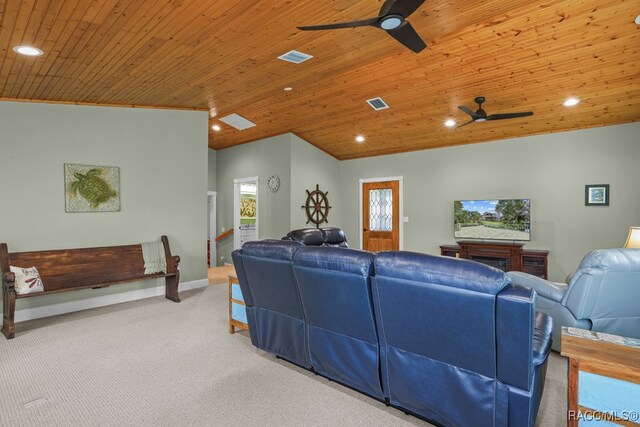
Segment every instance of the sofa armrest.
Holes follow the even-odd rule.
[[[551,300],[559,303],[563,300],[568,288],[567,284],[548,281],[533,275],[521,272],[512,271],[505,273],[510,277],[513,284],[516,285],[526,287],[535,290],[537,294]]]
[[[535,326],[535,301],[536,295],[533,289],[510,285],[497,295],[496,320],[497,358],[497,378],[504,383],[528,391],[530,390],[533,369]]]
[[[549,316],[541,312],[536,312],[534,323],[534,336],[533,359],[533,365],[538,366],[546,362],[550,350],[552,345],[552,339],[553,319]]]

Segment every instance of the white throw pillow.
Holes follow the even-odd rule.
[[[38,271],[35,267],[25,268],[10,266],[10,271],[15,274],[15,287],[17,294],[25,294],[43,292],[44,290],[43,284]]]

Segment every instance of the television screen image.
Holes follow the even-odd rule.
[[[530,241],[530,199],[505,199],[503,200],[466,200],[454,202],[454,238],[459,239],[476,239],[499,240]]]

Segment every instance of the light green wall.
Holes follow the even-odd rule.
[[[233,226],[233,179],[258,176],[260,180],[259,193],[259,226],[260,238],[280,238],[293,229],[314,226],[306,223],[306,214],[301,207],[306,201],[306,189],[315,189],[315,185],[319,183],[321,191],[329,191],[329,200],[333,207],[330,211],[328,225],[340,226],[340,208],[338,203],[340,187],[340,170],[339,161],[292,134],[286,134],[242,145],[217,151],[215,169],[217,184],[217,234],[221,233],[221,227],[229,228]],[[225,258],[225,262],[231,263],[230,255],[233,249],[233,238],[229,237],[218,244],[218,265],[221,256]],[[281,184],[279,190],[273,194],[267,187],[267,179],[274,174],[279,176]]]
[[[287,134],[216,151],[217,207],[217,234],[221,234],[221,227],[228,229],[233,227],[233,179],[259,176],[259,183],[258,207],[259,211],[259,235],[260,239],[271,238],[280,238],[289,231],[290,219],[291,155],[290,147],[292,138]],[[225,263],[231,263],[231,253],[233,249],[233,237],[229,237],[218,243],[218,265],[221,256],[225,258]],[[267,187],[267,181],[270,176],[275,174],[279,176],[281,183],[280,189],[276,193],[272,193]]]
[[[0,240],[7,243],[10,251],[24,251],[128,244],[156,240],[163,234],[168,235],[173,253],[181,256],[182,282],[206,278],[206,249],[204,238],[206,232],[207,150],[207,112],[55,105],[35,103],[0,102],[0,183],[0,198],[3,202]],[[116,166],[120,168],[121,192],[121,211],[108,213],[65,213],[63,163]],[[148,287],[152,283],[148,282],[115,286],[106,289],[78,291],[18,301],[18,309]]]
[[[341,222],[339,196],[341,187],[340,182],[340,162],[336,159],[308,143],[295,135],[291,135],[292,142],[291,147],[291,220],[290,229],[295,229],[316,226],[312,223],[307,224],[307,218],[305,210],[301,208],[306,202],[307,195],[306,190],[312,191],[316,188],[316,184],[320,184],[320,190],[328,193],[327,197],[331,206],[328,217],[329,222],[320,226],[340,226]]]
[[[567,274],[574,271],[581,258],[591,249],[623,246],[630,225],[640,225],[640,200],[638,188],[640,181],[640,123],[635,123],[477,144],[346,161],[340,162],[340,180],[342,187],[340,202],[342,223],[351,245],[359,246],[359,178],[404,176],[404,216],[409,217],[404,230],[404,249],[439,255],[439,245],[453,243],[453,201],[463,199],[508,198],[531,198],[532,240],[526,243],[526,249],[549,249],[549,272],[551,280],[562,281]],[[584,207],[584,184],[611,184],[610,207]]]

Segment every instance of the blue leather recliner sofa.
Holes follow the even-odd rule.
[[[298,242],[273,240],[247,243],[232,255],[245,300],[252,342],[255,346],[403,410],[444,426],[534,426],[542,393],[551,339],[551,318],[535,311],[535,291],[513,286],[504,272],[471,261],[406,252],[384,252],[379,254],[343,248],[305,246]]]
[[[560,351],[561,326],[573,327],[635,338],[640,338],[640,249],[601,249],[590,252],[583,258],[568,284],[552,282],[521,272],[507,272],[513,283],[533,289],[537,292],[536,306],[538,310],[552,317],[554,321],[553,334],[553,349]]]

